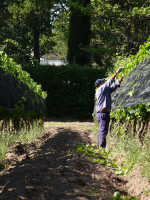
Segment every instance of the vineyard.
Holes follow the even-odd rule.
[[[45,97],[46,99],[46,92],[43,92],[40,85],[33,81],[28,73],[22,70],[21,66],[16,63],[3,52],[0,52],[0,66],[1,64],[0,73],[0,90],[1,94],[0,107],[0,117],[1,123],[0,130],[3,132],[18,131],[22,129],[24,129],[28,130],[32,127],[33,127],[34,122],[38,122],[40,120],[45,116],[46,112]]]
[[[122,127],[124,125],[127,133],[130,129],[134,135],[136,135],[138,139],[140,144],[142,145],[147,131],[149,127],[150,107],[149,88],[149,72],[150,64],[149,66],[150,60],[150,37],[147,42],[142,46],[140,46],[139,51],[136,56],[122,57],[118,56],[118,59],[116,63],[116,69],[119,67],[123,67],[123,71],[122,74],[125,74],[125,80],[121,86],[120,89],[115,92],[112,96],[113,101],[113,105],[112,105],[114,110],[111,115],[112,120],[112,124],[117,123]]]
[[[121,173],[128,172],[136,167],[140,168],[140,173],[149,179],[150,179],[150,175],[149,160],[150,156],[149,151],[149,146],[150,138],[149,134],[150,122],[149,123],[150,115],[150,103],[149,92],[150,84],[149,86],[150,52],[150,37],[147,42],[139,48],[139,52],[135,55],[124,57],[117,55],[117,61],[115,64],[115,69],[111,72],[108,73],[107,77],[111,77],[115,70],[116,70],[120,67],[123,67],[123,71],[121,73],[125,75],[124,80],[119,89],[115,91],[112,95],[112,111],[110,115],[111,118],[109,130],[109,147],[114,159],[117,157],[117,160],[120,160],[120,168],[117,173]],[[93,115],[96,127],[97,127],[96,117]]]
[[[149,149],[150,139],[150,17],[150,0],[133,1],[101,0],[44,0],[40,1],[34,0],[1,0],[0,5],[0,134],[0,200],[150,200],[150,153]],[[49,64],[48,60],[61,61],[62,65]],[[107,87],[107,80],[117,83],[113,86]],[[98,79],[99,85],[94,83]],[[102,99],[104,104],[100,106]],[[99,80],[104,78],[106,81]]]
[[[142,188],[145,192],[130,191],[127,187],[126,181],[118,176],[126,175],[132,171],[135,165],[140,163],[141,168],[146,167],[147,171],[144,175],[149,179],[149,138],[148,132],[149,128],[150,105],[148,93],[146,96],[137,88],[144,87],[146,92],[148,92],[148,74],[150,58],[150,39],[140,49],[137,55],[123,58],[118,56],[116,67],[120,66],[124,67],[123,73],[125,74],[125,79],[119,90],[114,93],[113,98],[113,110],[111,114],[111,122],[109,132],[109,146],[108,150],[98,149],[93,142],[90,134],[95,135],[97,131],[97,123],[81,124],[76,125],[75,121],[72,125],[68,124],[66,128],[64,124],[60,126],[58,121],[56,124],[47,122],[44,130],[37,134],[38,130],[33,131],[29,133],[36,126],[43,125],[43,119],[46,114],[46,105],[45,100],[47,96],[46,92],[42,91],[41,86],[34,82],[30,75],[11,59],[2,51],[0,57],[1,66],[0,71],[0,83],[1,98],[0,102],[1,124],[1,150],[6,144],[10,148],[0,153],[3,160],[0,165],[1,170],[7,167],[10,174],[2,176],[1,185],[1,197],[10,199],[12,194],[15,198],[26,199],[31,197],[40,198],[48,194],[57,199],[61,199],[65,197],[69,198],[68,193],[73,197],[92,199],[97,199],[105,197],[112,200],[138,200],[142,198],[146,200],[149,198],[149,189]],[[15,171],[16,167],[11,173],[9,170],[9,165],[19,162],[23,168],[24,172],[20,178]],[[14,184],[17,189],[22,185],[21,194],[13,192]],[[38,141],[38,146],[35,142],[29,143],[27,139],[21,139],[26,136],[34,141]],[[15,183],[11,183],[11,176],[19,180],[19,184]],[[72,188],[78,187],[78,193],[72,193],[72,189],[69,187],[70,183]],[[39,179],[33,176],[37,174],[41,177],[40,188],[38,187]],[[28,170],[32,170],[32,175],[24,177]],[[62,188],[55,192],[51,193],[54,187]],[[26,184],[32,182],[31,191]],[[101,169],[104,173],[104,177],[96,174],[101,174]],[[120,149],[119,155],[114,151]],[[53,178],[58,173],[57,180]],[[103,183],[104,179],[107,179],[107,183]],[[17,142],[12,141],[13,136]],[[123,155],[121,147],[125,150]],[[92,129],[87,127],[92,124]],[[63,188],[68,192],[63,193]],[[106,76],[112,76],[111,72]],[[135,193],[139,198],[133,196]],[[91,186],[91,179],[94,186]],[[23,134],[19,131],[25,131]],[[24,169],[23,165],[27,165]],[[73,129],[74,125],[76,129]]]

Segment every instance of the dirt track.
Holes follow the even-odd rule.
[[[1,173],[0,178],[0,200],[89,200],[103,200],[101,199],[109,200],[109,197],[116,191],[120,191],[126,193],[126,189],[125,188],[126,182],[112,173],[107,167],[98,164],[92,163],[86,157],[74,152],[78,144],[82,144],[93,143],[93,142],[90,136],[90,129],[95,125],[89,122],[83,123],[48,123],[45,123],[45,131],[41,139],[37,139],[28,145],[28,148],[19,155],[12,153],[7,155],[9,161],[12,165]],[[40,141],[41,145],[37,148],[34,144]]]

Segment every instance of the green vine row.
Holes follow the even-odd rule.
[[[133,55],[126,57],[121,56],[117,55],[117,60],[115,64],[115,70],[119,67],[123,67],[124,69],[122,73],[126,74],[125,75],[125,76],[136,67],[139,63],[143,61],[148,57],[150,56],[150,36],[147,41],[143,46],[142,44],[139,48],[139,53],[138,51],[137,55]],[[111,117],[116,119],[118,121],[131,121],[137,119],[141,121],[150,115],[150,103],[146,103],[144,104],[138,104],[134,106],[120,109],[118,109],[113,112],[112,111]],[[112,74],[113,73],[109,73],[108,76],[111,76]]]
[[[40,102],[41,102],[41,112],[36,111],[36,109],[34,109],[34,104],[33,106],[33,110],[31,109],[27,110],[25,109],[25,105],[22,103],[27,99],[24,97],[15,104],[14,107],[10,108],[4,106],[4,101],[0,107],[0,132],[4,132],[19,131],[23,129],[28,130],[33,127],[33,124],[36,123],[43,125],[43,121],[45,105],[43,101],[47,96],[46,92],[42,91],[41,86],[42,85],[39,85],[35,82],[33,80],[30,76],[30,74],[25,71],[23,71],[21,66],[14,62],[13,59],[9,58],[4,52],[0,51],[0,66],[6,73],[7,71],[6,75],[7,77],[7,73],[10,74],[24,84],[28,86],[31,93],[32,94],[36,94],[37,96],[36,97],[33,95],[33,98],[37,99],[30,99],[32,105],[33,102],[33,105],[35,100],[37,102],[38,107]],[[31,94],[30,98],[32,98]],[[30,102],[27,103],[30,104]]]
[[[47,93],[43,91],[42,92],[41,85],[39,85],[35,82],[33,80],[30,76],[30,74],[25,71],[23,71],[21,66],[15,62],[14,61],[13,59],[8,57],[3,51],[0,51],[0,67],[7,71],[8,72],[14,75],[15,78],[19,78],[22,82],[26,83],[30,89],[45,99],[47,97]]]

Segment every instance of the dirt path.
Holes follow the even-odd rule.
[[[126,182],[112,173],[107,167],[97,164],[89,162],[88,158],[74,152],[78,144],[83,144],[92,143],[92,139],[90,137],[90,131],[94,124],[89,122],[83,123],[76,122],[72,123],[61,123],[47,122],[45,125],[45,132],[40,140],[38,139],[29,144],[20,155],[13,153],[7,155],[8,158],[12,165],[1,173],[0,178],[0,200],[103,200],[109,200],[109,197],[116,191],[126,192],[125,187]],[[42,142],[40,146],[36,147],[33,143]],[[25,147],[18,144],[22,149]]]

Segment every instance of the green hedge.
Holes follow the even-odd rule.
[[[94,104],[94,97],[95,89],[94,84],[96,79],[105,77],[106,71],[104,68],[99,69],[95,69],[87,67],[81,67],[59,66],[41,66],[31,67],[27,66],[29,67],[24,67],[24,70],[28,71],[33,79],[37,82],[42,85],[42,90],[47,91],[47,97],[46,101],[47,109],[47,116],[53,118],[61,118],[65,117],[78,118],[91,118],[93,110]]]

